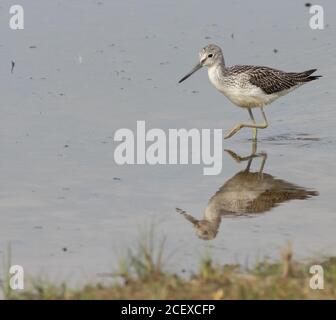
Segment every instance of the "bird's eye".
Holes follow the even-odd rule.
[[[213,54],[208,54],[208,58],[212,58],[213,56]]]

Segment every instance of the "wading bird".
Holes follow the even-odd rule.
[[[257,129],[263,129],[267,127],[268,123],[263,108],[278,98],[287,94],[305,83],[319,78],[321,76],[311,76],[318,69],[313,69],[298,73],[294,72],[286,72],[271,68],[262,66],[238,65],[230,67],[226,67],[223,54],[221,48],[213,43],[203,48],[199,54],[199,61],[193,69],[178,82],[180,83],[185,80],[198,70],[204,66],[208,67],[208,75],[211,83],[233,103],[239,107],[247,109],[252,123],[240,123],[233,127],[224,137],[226,139],[231,137],[241,129],[247,127],[253,129],[253,140],[257,140]],[[252,108],[260,108],[264,122],[257,125],[252,112]]]
[[[185,219],[193,224],[195,228],[197,236],[204,240],[211,240],[215,238],[218,232],[222,218],[249,217],[270,211],[273,208],[287,201],[308,199],[319,194],[317,191],[305,188],[284,180],[276,178],[270,174],[262,172],[267,158],[267,153],[256,153],[256,145],[252,146],[253,152],[248,156],[242,157],[230,150],[226,150],[233,159],[238,162],[248,161],[245,170],[240,171],[224,183],[216,193],[210,199],[204,211],[203,218],[197,219],[191,214],[176,207],[176,211],[182,215]],[[260,158],[262,159],[259,171],[253,172],[250,170],[253,159]]]

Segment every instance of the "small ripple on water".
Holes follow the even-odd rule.
[[[300,133],[296,134],[282,134],[274,136],[270,136],[262,139],[264,141],[284,142],[285,141],[321,141],[321,138],[317,137],[309,136],[309,134],[307,133]]]

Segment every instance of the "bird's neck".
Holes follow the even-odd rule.
[[[218,204],[213,202],[214,201],[210,201],[205,209],[204,214],[204,220],[206,220],[214,224],[219,224],[221,219],[220,205],[219,207]]]
[[[217,63],[211,66],[209,69],[211,69],[211,71],[216,73],[217,75],[224,76],[227,74],[227,69],[225,65],[224,59],[221,60],[223,61],[220,61]]]
[[[220,86],[223,78],[225,78],[228,72],[226,68],[224,63],[218,63],[208,68],[208,74],[210,81],[215,87],[219,89]]]
[[[218,72],[222,74],[224,77],[227,73],[227,69],[225,64],[224,57],[222,61],[222,62],[217,65]]]

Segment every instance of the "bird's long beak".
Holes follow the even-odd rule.
[[[178,83],[180,83],[187,79],[188,78],[194,73],[200,69],[201,67],[202,69],[202,67],[201,63],[198,63],[191,71],[180,80],[179,81]]]

